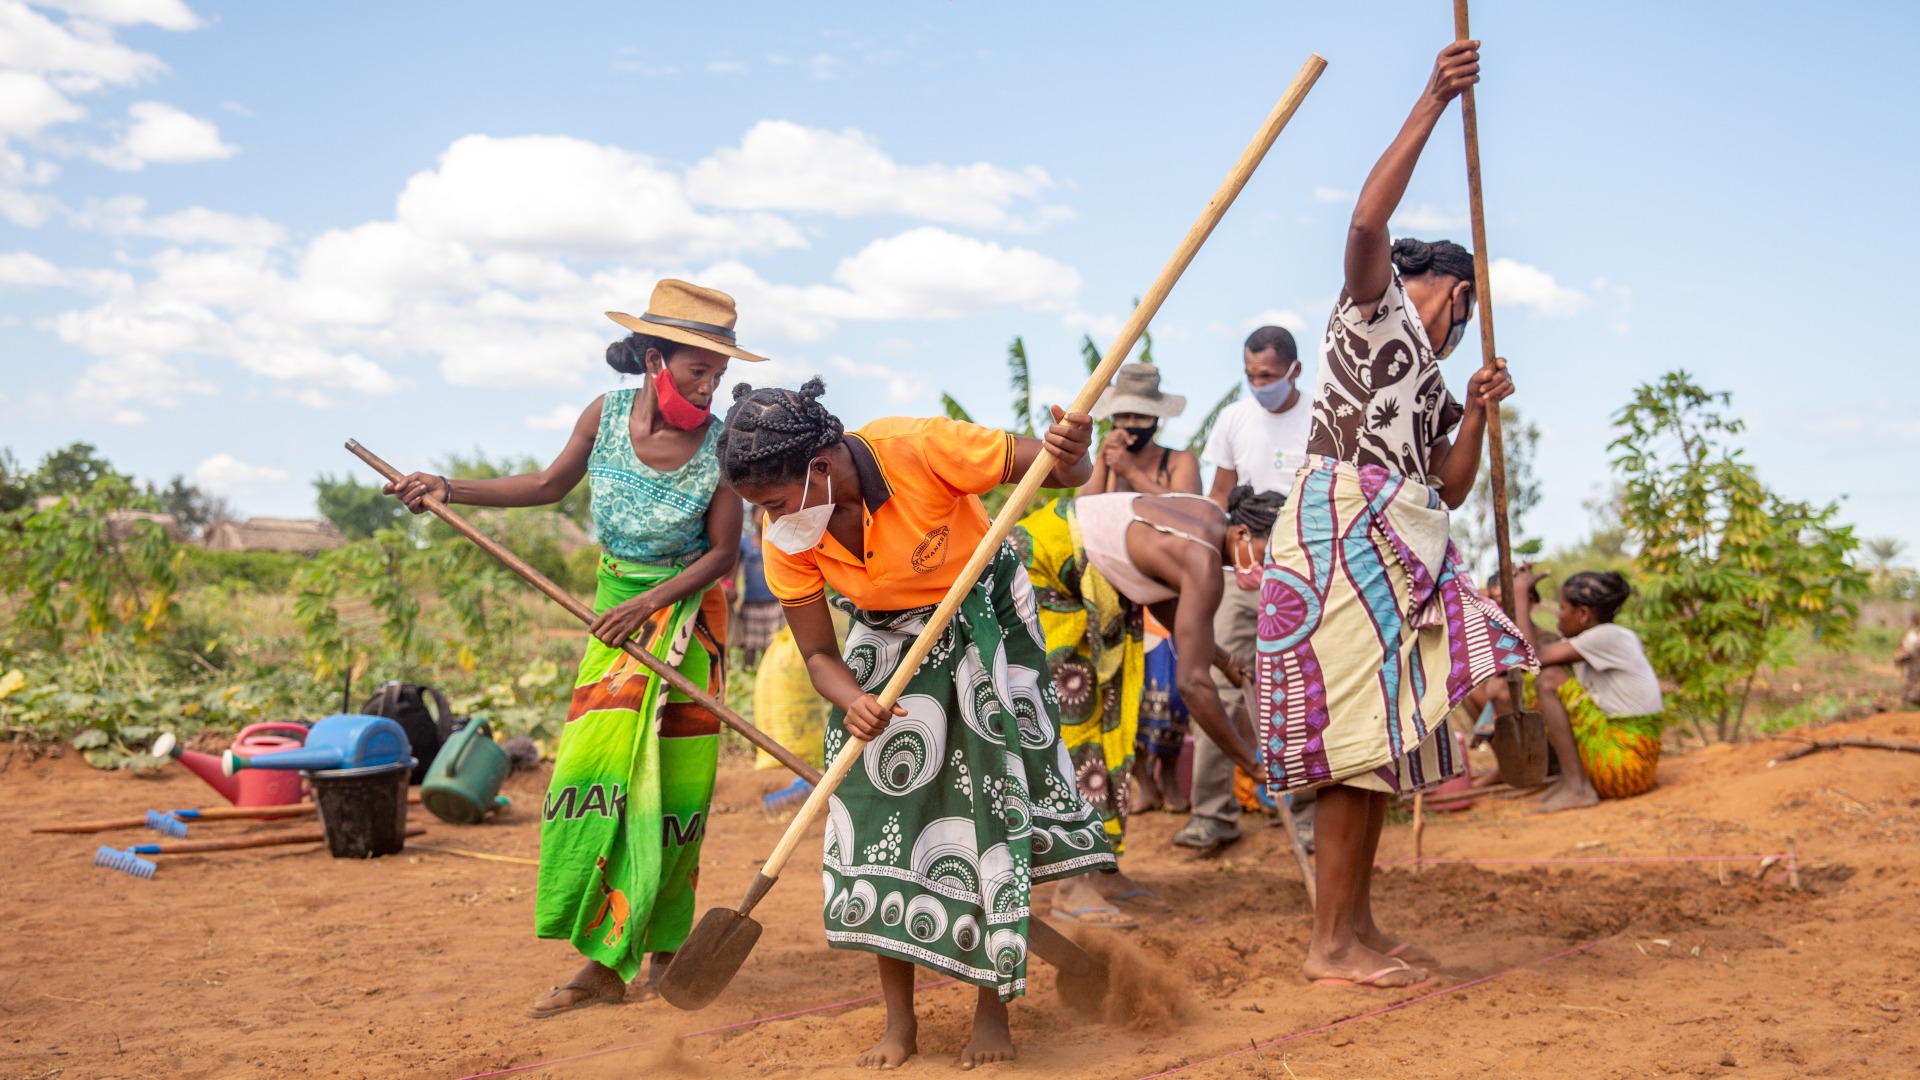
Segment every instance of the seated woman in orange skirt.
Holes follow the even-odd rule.
[[[1533,812],[1548,812],[1594,805],[1602,798],[1625,798],[1651,790],[1661,749],[1663,698],[1658,679],[1635,632],[1612,621],[1632,592],[1623,576],[1615,572],[1581,572],[1570,577],[1560,589],[1557,622],[1564,641],[1542,644],[1531,620],[1535,584],[1545,575],[1525,566],[1515,574],[1518,623],[1535,643],[1542,669],[1537,678],[1539,706],[1547,721],[1549,739],[1561,764],[1561,775],[1541,797]]]

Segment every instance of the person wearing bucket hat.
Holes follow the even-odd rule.
[[[1119,367],[1112,385],[1105,389],[1090,412],[1096,420],[1111,420],[1114,425],[1095,458],[1093,475],[1083,490],[1089,494],[1108,492],[1137,492],[1145,494],[1200,493],[1199,463],[1193,452],[1162,446],[1155,439],[1162,419],[1182,414],[1187,398],[1160,391],[1160,371],[1154,364],[1135,362]]]
[[[718,756],[718,719],[667,687],[614,644],[631,637],[717,697],[724,695],[727,605],[718,582],[733,571],[740,549],[744,504],[721,485],[717,446],[723,425],[710,414],[713,395],[731,359],[762,360],[737,345],[734,301],[724,293],[669,278],[658,283],[643,314],[606,313],[633,333],[607,347],[607,363],[623,375],[644,376],[642,385],[610,391],[586,407],[560,455],[543,471],[493,479],[459,479],[417,472],[386,486],[418,514],[427,494],[451,503],[501,507],[552,505],[588,478],[591,510],[601,553],[591,636],[581,661],[544,808],[535,920],[538,937],[568,940],[588,961],[570,980],[538,996],[527,1015],[540,1019],[587,1006],[624,1001],[645,953],[652,953],[651,979],[634,988],[643,998],[691,929],[699,859]]]

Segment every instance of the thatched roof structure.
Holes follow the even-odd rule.
[[[269,551],[311,554],[344,546],[348,541],[330,521],[318,520],[272,518],[252,518],[242,522],[225,522],[209,526],[202,541],[206,549],[220,551]]]

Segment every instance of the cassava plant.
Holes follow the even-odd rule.
[[[1819,506],[1784,499],[1767,488],[1731,441],[1744,430],[1742,422],[1725,414],[1731,395],[1702,389],[1682,370],[1637,388],[1633,400],[1615,416],[1616,438],[1610,447],[1621,484],[1621,520],[1634,553],[1632,578],[1637,594],[1628,612],[1653,664],[1668,684],[1667,709],[1672,718],[1691,724],[1701,738],[1735,739],[1741,734],[1746,704],[1759,669],[1786,661],[1789,633],[1804,628],[1826,648],[1841,648],[1852,634],[1865,576],[1851,562],[1858,543],[1851,526],[1839,523],[1837,502]]]

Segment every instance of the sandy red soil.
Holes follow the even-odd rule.
[[[1427,855],[1523,858],[1777,852],[1796,837],[1804,891],[1791,891],[1779,870],[1757,882],[1757,864],[1396,866],[1382,872],[1375,904],[1385,926],[1438,952],[1443,988],[1496,974],[1490,981],[1253,1052],[1249,1046],[1359,1015],[1413,995],[1308,986],[1299,973],[1309,911],[1279,830],[1254,827],[1220,858],[1196,859],[1165,843],[1180,821],[1162,813],[1135,818],[1126,866],[1176,906],[1120,945],[1123,963],[1104,1017],[1091,1020],[1063,1004],[1050,969],[1034,964],[1034,991],[1013,1009],[1020,1061],[1001,1070],[1063,1078],[1130,1078],[1191,1064],[1181,1077],[1564,1076],[1893,1076],[1920,1073],[1920,756],[1872,750],[1826,752],[1768,768],[1779,742],[1715,747],[1666,760],[1654,793],[1582,812],[1528,818],[1520,801],[1488,798],[1472,812],[1430,816]],[[534,1021],[521,1014],[538,989],[564,981],[578,963],[566,945],[531,937],[534,868],[429,851],[444,848],[535,856],[540,774],[510,781],[518,806],[496,824],[463,829],[436,823],[401,856],[365,863],[331,860],[316,846],[168,858],[150,882],[91,866],[96,838],[28,834],[30,824],[213,802],[200,781],[175,768],[154,779],[91,771],[71,753],[55,760],[0,746],[0,1077],[461,1076],[617,1047],[629,1048],[513,1076],[841,1076],[880,1029],[882,1009],[872,1002],[714,1034],[686,1033],[872,994],[872,960],[824,948],[819,927],[815,839],[759,911],[768,932],[727,995],[697,1015],[652,1001]],[[706,902],[732,902],[779,834],[757,798],[785,778],[733,768],[724,771],[702,879]],[[919,1072],[947,1069],[965,1039],[972,990],[950,984],[922,992]],[[1819,733],[1920,737],[1920,714],[1886,714]],[[1411,829],[1390,825],[1382,862],[1411,855]],[[285,826],[230,823],[196,826],[195,836],[230,835]]]

